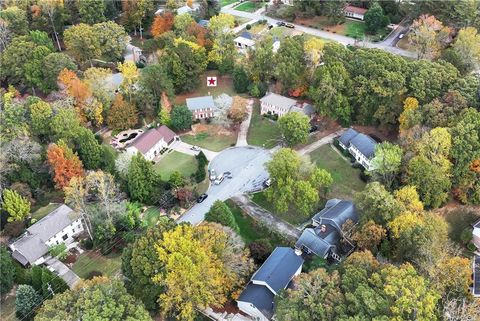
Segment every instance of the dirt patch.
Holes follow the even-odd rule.
[[[299,17],[295,19],[295,23],[298,24],[314,28],[323,28],[328,31],[335,33],[344,33],[345,26],[343,24],[335,25],[330,25],[328,21],[328,18],[324,16],[314,16],[316,17],[307,18],[303,17]]]
[[[198,123],[200,124],[196,124],[192,125],[192,131],[186,134],[193,135],[195,135],[204,132],[206,132],[211,135],[223,135],[230,136],[235,135],[233,131],[224,127],[220,125],[213,125]]]
[[[233,89],[233,78],[229,75],[219,75],[217,71],[213,70],[212,71],[208,71],[201,75],[199,81],[199,85],[197,89],[189,93],[185,93],[176,95],[174,102],[174,104],[186,104],[186,98],[190,98],[209,95],[216,97],[223,93],[233,96],[235,93]],[[217,87],[207,87],[207,77],[217,77]]]

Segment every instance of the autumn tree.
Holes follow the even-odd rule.
[[[24,197],[19,194],[14,190],[8,189],[4,189],[2,195],[2,199],[1,208],[7,212],[9,216],[7,220],[9,222],[22,221],[29,215],[30,211],[30,202]]]
[[[231,108],[230,108],[228,116],[234,123],[239,124],[247,117],[248,113],[248,110],[247,112],[249,102],[248,100],[239,96],[234,96],[233,99]]]
[[[310,122],[309,118],[305,115],[301,113],[297,112],[290,112],[279,118],[278,122],[282,135],[286,142],[287,146],[292,147],[296,145],[306,143],[308,136],[310,128]]]
[[[399,117],[399,128],[400,134],[404,133],[407,130],[411,128],[416,125],[420,124],[421,121],[420,116],[417,111],[419,106],[419,103],[417,99],[413,97],[407,97],[403,103],[403,111]]]
[[[208,61],[216,64],[221,72],[227,72],[232,70],[234,65],[234,59],[236,52],[235,46],[233,42],[234,37],[231,30],[234,26],[234,17],[228,14],[220,13],[220,14],[212,17],[209,22],[209,28],[213,41],[212,49],[208,52]]]
[[[157,37],[167,31],[172,30],[172,29],[174,22],[174,14],[168,11],[161,15],[156,16],[152,24],[150,32],[151,32],[152,36]]]
[[[64,33],[64,38],[65,44],[67,48],[71,53],[77,61],[81,63],[90,62],[91,65],[91,59],[99,58],[102,53],[100,41],[98,36],[95,30],[92,26],[82,23],[81,24],[75,25],[68,29]]]
[[[437,58],[441,49],[446,45],[451,30],[447,27],[444,27],[442,22],[438,20],[433,16],[429,15],[421,15],[418,19],[414,20],[408,37],[410,44],[414,49],[420,59],[429,59],[431,60]]]
[[[57,189],[62,189],[69,184],[70,180],[74,177],[79,177],[84,176],[83,165],[78,156],[68,147],[64,141],[59,141],[58,144],[53,143],[48,147],[47,152],[47,159],[50,166],[53,172],[53,179],[55,183]]]
[[[41,88],[46,92],[58,89],[57,83],[59,74],[62,70],[67,69],[73,71],[77,71],[77,66],[71,57],[63,53],[58,53],[54,52],[46,56],[43,61],[43,66],[44,86]]]
[[[137,111],[134,105],[124,100],[123,96],[121,94],[117,94],[114,99],[113,103],[108,112],[107,121],[109,128],[117,130],[122,130],[135,127],[138,121]]]
[[[52,299],[45,301],[38,313],[35,319],[39,321],[56,320],[67,320],[72,318],[79,319],[83,318],[87,315],[95,319],[104,318],[114,321],[127,320],[152,321],[151,317],[142,305],[135,298],[128,294],[121,281],[115,280],[110,280],[105,277],[96,277],[91,280],[81,281],[78,287],[60,294],[55,295]]]
[[[375,150],[375,155],[372,160],[372,164],[373,170],[370,172],[374,179],[378,180],[384,184],[384,186],[390,189],[392,187],[395,180],[401,168],[401,164],[403,153],[402,149],[400,146],[392,144],[388,142],[384,142],[376,145]]]
[[[378,250],[380,243],[385,239],[387,230],[370,219],[369,221],[362,225],[352,236],[352,238],[355,242],[359,249],[363,250],[367,250],[375,254]]]
[[[456,38],[452,46],[455,51],[459,56],[466,71],[476,70],[480,65],[480,34],[477,33],[477,29],[470,27],[460,29]]]

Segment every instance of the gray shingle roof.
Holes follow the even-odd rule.
[[[263,314],[269,319],[273,316],[274,306],[274,295],[267,287],[260,285],[249,283],[238,299],[238,301],[248,302],[252,304]]]
[[[270,93],[259,100],[263,103],[265,103],[282,108],[286,108],[288,111],[292,106],[296,105],[297,101],[293,99],[286,97],[274,93]]]
[[[350,142],[354,137],[358,135],[358,132],[352,128],[350,128],[342,134],[339,139],[340,142],[348,148],[350,144]]]
[[[296,254],[292,248],[286,247],[277,247],[252,277],[252,280],[265,282],[267,284],[277,293],[281,290],[286,288],[289,283],[294,276],[295,272],[302,266],[304,261],[302,257]]]
[[[360,133],[354,137],[350,142],[350,145],[352,145],[356,147],[365,157],[369,159],[373,157],[375,153],[375,147],[377,143],[370,136]]]
[[[319,224],[330,224],[336,227],[341,232],[342,225],[349,219],[356,223],[358,222],[358,216],[353,203],[354,202],[336,199],[330,199],[324,208],[311,219]]]
[[[187,98],[186,100],[186,104],[188,109],[192,111],[199,109],[211,108],[215,108],[215,106],[214,101],[212,96],[201,96],[203,97]]]
[[[243,32],[240,36],[244,38],[252,40],[253,39],[251,34],[248,32]]]
[[[299,239],[296,241],[295,247],[305,252],[311,252],[318,256],[323,258],[327,255],[329,251],[333,246],[333,245],[319,237],[315,232],[314,228],[306,228],[303,232]]]
[[[473,295],[477,297],[480,297],[480,257],[479,255],[475,255],[474,261],[473,272],[473,279],[474,277],[473,284]]]

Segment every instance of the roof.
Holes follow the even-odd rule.
[[[25,265],[26,265],[26,261],[31,264],[48,252],[49,248],[45,243],[51,238],[61,231],[66,227],[70,225],[79,218],[79,214],[66,205],[63,204],[57,208],[28,228],[26,233],[21,237],[11,244],[11,246],[14,250],[13,255],[18,261]]]
[[[315,232],[314,228],[306,228],[303,232],[299,239],[296,241],[295,247],[303,251],[306,249],[311,252],[320,257],[325,258],[330,250],[333,246],[333,245],[319,237]]]
[[[355,129],[351,128],[350,128],[342,134],[339,139],[340,142],[348,148],[351,140],[357,135],[358,135],[358,133]]]
[[[472,227],[476,228],[480,228],[480,219],[472,225],[474,226]]]
[[[274,93],[270,93],[259,100],[263,103],[264,103],[272,105],[277,107],[284,108],[289,110],[292,106],[296,105],[297,101],[293,99],[286,97]]]
[[[299,106],[295,105],[296,106],[291,107],[290,111],[293,112],[297,112],[302,113],[309,117],[311,117],[315,112],[314,107],[311,105],[307,103],[304,103]]]
[[[302,257],[296,254],[292,248],[286,247],[277,247],[271,254],[263,264],[255,273],[252,277],[251,281],[263,281],[276,293],[286,288],[298,269],[302,266],[304,261]]]
[[[473,274],[473,295],[476,297],[480,297],[480,257],[479,255],[475,255],[474,259]]]
[[[186,100],[186,104],[188,109],[192,111],[194,110],[208,108],[215,108],[215,106],[214,101],[212,96],[201,96],[203,97],[187,98]]]
[[[368,10],[363,8],[350,5],[347,5],[344,10],[344,11],[348,12],[357,13],[355,14],[360,14],[364,15]]]
[[[152,148],[162,139],[167,143],[170,143],[174,139],[176,135],[173,131],[163,124],[161,127],[155,128],[150,129],[132,142],[131,146],[135,147],[138,150],[142,153],[146,153]]]
[[[250,47],[255,45],[255,41],[251,39],[243,37],[244,36],[239,36],[234,39],[234,42],[239,43],[245,44],[246,45]]]
[[[355,209],[353,202],[349,201],[342,200],[336,199],[330,199],[327,203],[324,209],[315,215],[312,220],[321,224],[330,224],[338,229],[340,232],[343,224],[349,219],[356,223],[358,222],[358,216]]]
[[[246,32],[244,32],[239,36],[247,39],[253,40],[252,35],[248,32],[244,31]]]
[[[199,19],[198,24],[203,27],[207,27],[209,24],[209,20],[200,20]]]
[[[273,316],[274,306],[274,294],[266,287],[262,285],[257,285],[250,282],[245,289],[241,294],[237,301],[248,302],[252,304],[264,315],[269,319]]]
[[[365,157],[369,159],[373,157],[375,153],[375,147],[377,143],[377,142],[370,137],[370,136],[360,133],[354,137],[350,142],[350,145],[352,145],[358,149]]]
[[[179,15],[189,13],[197,9],[198,7],[199,6],[192,8],[187,5],[184,5],[184,6],[177,8],[177,14]]]

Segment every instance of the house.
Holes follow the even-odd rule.
[[[473,238],[472,240],[475,246],[480,250],[480,220],[479,220],[473,224],[473,230],[472,235],[473,233]]]
[[[187,14],[191,14],[198,10],[199,8],[199,4],[193,2],[192,7],[185,5],[176,9],[177,15]]]
[[[340,147],[349,152],[356,160],[360,164],[367,170],[370,171],[374,169],[371,162],[375,155],[375,150],[377,142],[367,135],[358,132],[352,128],[350,128],[342,134],[338,140]]]
[[[297,102],[296,100],[273,93],[268,93],[267,95],[260,99],[261,105],[261,109],[260,113],[263,115],[266,114],[274,114],[279,116],[277,117],[281,117],[290,112],[299,112],[303,113],[311,119],[315,113],[314,107],[307,103]]]
[[[339,262],[341,256],[350,252],[354,247],[347,241],[341,242],[345,240],[343,225],[349,220],[355,225],[358,221],[358,216],[356,212],[354,204],[350,201],[335,199],[330,199],[323,210],[316,214],[312,219],[312,224],[315,228],[306,228],[295,244],[295,248],[306,254],[312,254],[325,259],[331,258]]]
[[[280,41],[277,37],[274,37],[273,40],[272,51],[274,54],[277,53],[280,47],[281,42]]]
[[[477,298],[480,298],[480,255],[475,255],[473,262],[473,280],[472,295]]]
[[[234,39],[234,43],[237,48],[242,49],[254,48],[255,42],[252,37],[252,35],[248,32],[243,32],[242,34]]]
[[[156,157],[165,153],[169,151],[169,148],[172,143],[179,140],[179,137],[170,129],[167,126],[163,125],[157,128],[152,128],[148,130],[139,137],[134,140],[126,149],[126,152],[133,155],[140,153],[148,160],[151,161]]]
[[[254,274],[244,290],[241,294],[237,301],[239,309],[250,316],[255,320],[263,321],[272,319],[274,311],[274,297],[290,285],[293,278],[301,273],[302,266],[304,261],[302,257],[294,250],[288,247],[277,247],[262,265]]]
[[[193,117],[196,120],[210,118],[214,116],[215,104],[212,96],[202,96],[204,97],[187,98],[186,101],[187,108],[192,111]]]
[[[24,266],[31,265],[39,265],[45,262],[50,247],[63,243],[67,246],[67,250],[75,245],[75,237],[84,232],[84,225],[81,216],[75,211],[66,205],[62,204],[37,222],[28,228],[24,234],[9,246],[12,252],[12,256]]]
[[[350,5],[347,5],[344,9],[344,14],[346,17],[360,20],[364,21],[364,17],[365,13],[369,10],[363,8]]]
[[[207,28],[209,25],[209,20],[205,20],[203,19],[198,21],[198,25],[200,25],[202,27]]]

